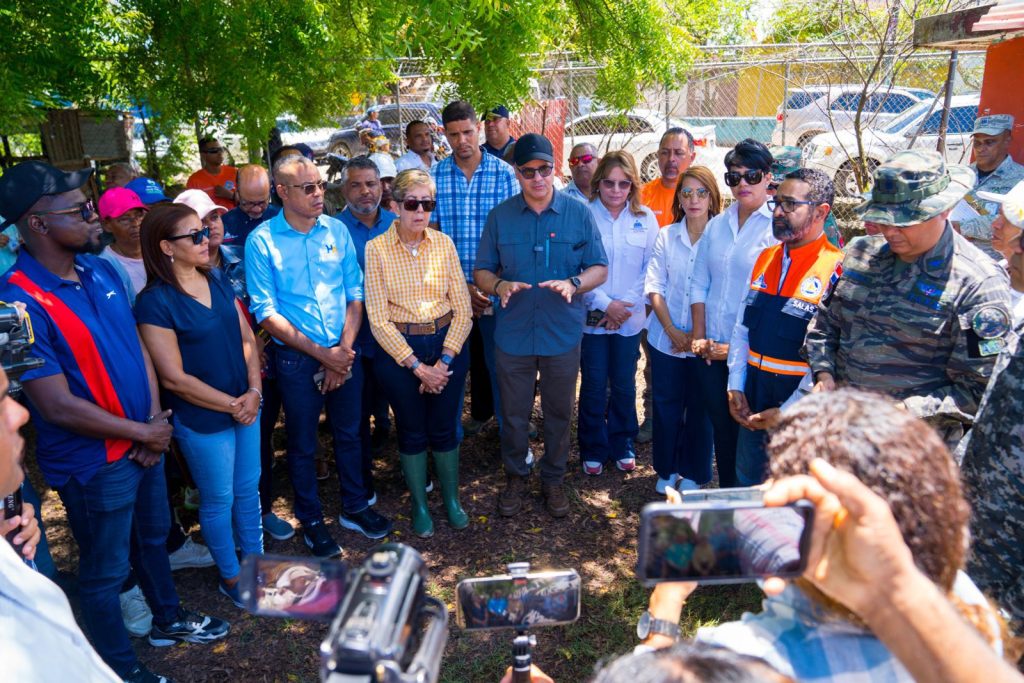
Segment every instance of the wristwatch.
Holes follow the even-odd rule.
[[[582,285],[582,282],[580,278],[576,276],[571,276],[573,277],[568,278],[570,283],[573,284],[574,288],[578,291]]]
[[[421,365],[421,361],[419,359],[415,359],[411,365],[409,367],[410,371],[414,371]]]
[[[680,628],[678,624],[669,621],[656,618],[652,616],[649,610],[645,610],[641,615],[638,622],[636,630],[637,635],[640,640],[645,640],[652,634],[658,634],[667,636],[676,640],[680,638]]]
[[[440,361],[449,367],[451,365],[454,359],[454,357],[446,353],[440,356]]]

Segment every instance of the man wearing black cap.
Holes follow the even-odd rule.
[[[483,147],[484,151],[495,156],[500,159],[504,160],[509,147],[517,141],[509,134],[509,110],[503,105],[499,105],[486,114],[484,121],[485,143]]]
[[[538,370],[543,413],[545,453],[540,468],[543,494],[549,514],[563,518],[570,509],[562,484],[568,459],[570,421],[580,360],[580,348],[586,311],[580,295],[602,284],[607,276],[607,258],[595,221],[586,205],[553,191],[554,156],[551,143],[539,134],[525,134],[515,145],[513,160],[522,193],[500,203],[489,214],[479,245],[474,275],[478,288],[500,299],[495,332],[497,373],[503,422],[500,448],[508,482],[498,497],[499,514],[513,517],[521,508],[526,478],[529,422]]]
[[[24,245],[14,266],[0,278],[0,300],[25,302],[36,337],[29,354],[43,363],[21,377],[37,433],[36,456],[45,479],[60,495],[80,551],[79,585],[83,619],[98,654],[125,680],[159,681],[138,662],[122,619],[118,593],[129,572],[129,540],[135,538],[132,563],[154,617],[149,642],[160,647],[181,641],[208,642],[227,636],[229,625],[222,621],[180,608],[165,547],[170,521],[162,457],[170,439],[169,411],[162,411],[153,367],[138,336],[127,292],[113,266],[93,254],[99,249],[101,229],[94,206],[81,190],[92,170],[67,173],[36,160],[16,165],[0,177],[0,213],[18,226]]]

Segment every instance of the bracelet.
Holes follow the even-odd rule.
[[[246,393],[251,392],[253,392],[257,394],[261,402],[263,401],[263,395],[260,390],[254,387],[249,387],[246,391]]]
[[[409,369],[414,372],[421,364],[420,360],[419,359],[415,359]]]
[[[495,296],[500,296],[498,289],[501,283],[505,282],[504,280],[499,278],[495,283],[493,287]]]

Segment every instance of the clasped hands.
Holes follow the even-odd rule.
[[[325,394],[338,388],[344,384],[351,370],[356,358],[356,353],[352,347],[340,343],[338,346],[322,348],[317,360],[321,362],[325,374],[320,393]]]

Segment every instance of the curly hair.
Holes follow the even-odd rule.
[[[768,445],[772,476],[776,478],[807,473],[810,462],[817,456],[851,473],[887,502],[918,567],[945,592],[950,592],[957,572],[964,564],[968,540],[969,507],[962,491],[957,466],[939,436],[926,424],[906,411],[893,407],[891,399],[878,394],[845,388],[837,391],[809,395],[785,412]]]

